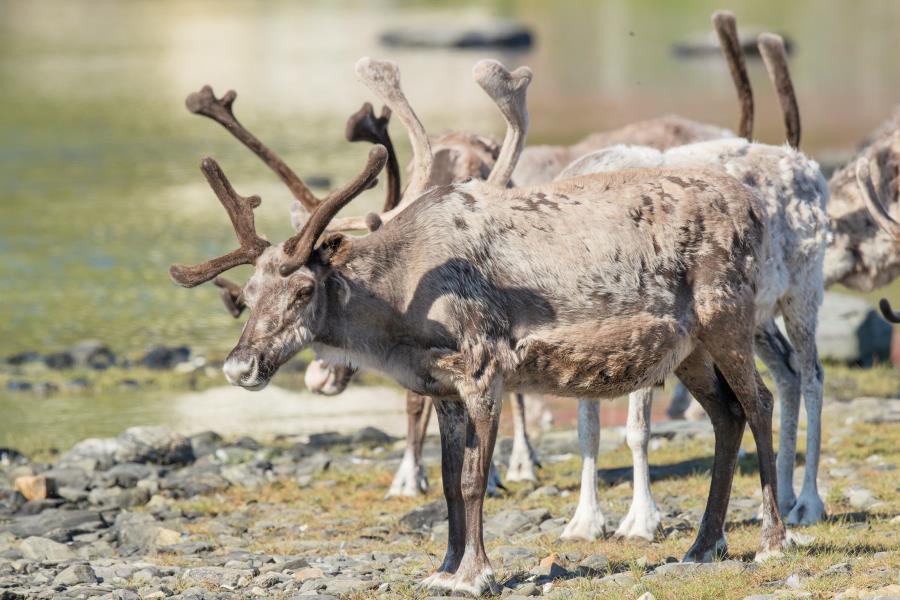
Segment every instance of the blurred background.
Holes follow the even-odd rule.
[[[184,96],[210,83],[218,95],[236,89],[235,115],[304,177],[317,176],[338,184],[357,172],[369,148],[343,140],[345,119],[372,96],[354,76],[353,65],[363,55],[397,60],[407,96],[431,134],[453,128],[502,137],[505,125],[492,103],[470,77],[474,62],[492,56],[511,68],[527,63],[536,73],[529,91],[530,143],[570,143],[590,133],[670,112],[735,129],[738,121],[736,95],[721,54],[686,58],[673,51],[675,44],[708,41],[712,10],[733,9],[743,34],[769,30],[787,35],[793,43],[791,67],[803,117],[803,149],[827,165],[840,164],[900,101],[899,38],[900,2],[822,0],[713,2],[587,1],[407,2],[315,2],[0,0],[0,357],[19,357],[3,367],[0,394],[0,445],[61,446],[87,435],[113,434],[133,424],[161,423],[182,429],[230,428],[271,433],[342,427],[334,416],[347,414],[403,432],[401,392],[372,376],[347,399],[316,399],[277,390],[249,399],[244,391],[203,390],[222,381],[214,367],[236,341],[242,324],[226,314],[212,285],[186,291],[171,284],[166,271],[171,262],[198,262],[234,246],[232,228],[197,168],[202,157],[215,156],[240,193],[262,195],[257,228],[273,240],[289,235],[289,193],[265,166],[218,125],[186,112]],[[389,48],[379,41],[383,33],[402,27],[430,31],[490,25],[506,20],[531,30],[534,44],[524,49]],[[784,139],[781,114],[759,59],[749,63],[756,100],[756,139],[777,144]],[[86,339],[106,345],[119,367],[87,375],[78,363],[60,373],[44,359]],[[167,375],[140,361],[157,345],[188,348],[191,359]],[[363,213],[381,206],[381,187],[352,203],[347,212]],[[391,129],[404,165],[410,156],[403,129],[396,122]],[[867,297],[887,296],[900,305],[900,282]],[[275,381],[300,390],[303,382],[287,373]],[[242,283],[249,270],[231,274]]]

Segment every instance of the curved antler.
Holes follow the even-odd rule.
[[[499,61],[487,59],[477,62],[473,69],[473,78],[496,103],[507,123],[507,131],[498,157],[486,181],[505,188],[514,170],[525,143],[529,120],[526,99],[526,92],[533,76],[531,69],[524,66],[510,72]]]
[[[432,149],[425,130],[409,103],[400,86],[400,73],[397,64],[391,61],[374,59],[365,56],[357,62],[355,69],[358,77],[366,86],[380,98],[401,121],[407,130],[413,151],[412,176],[399,205],[405,205],[419,197],[428,187],[434,162]]]
[[[721,48],[728,64],[731,75],[736,88],[741,107],[741,114],[738,135],[743,138],[750,140],[752,138],[754,115],[754,103],[751,85],[737,30],[735,15],[729,11],[715,11],[712,17],[712,22],[719,39]]]
[[[240,247],[224,255],[199,264],[190,266],[178,264],[172,265],[169,270],[171,278],[184,287],[193,287],[210,280],[217,275],[236,266],[244,264],[252,264],[270,243],[256,234],[253,211],[262,202],[259,196],[243,197],[237,194],[219,166],[212,158],[205,158],[201,164],[201,169],[209,184],[228,214],[234,228]]]
[[[856,179],[858,188],[863,197],[869,212],[876,224],[890,234],[895,240],[900,241],[900,223],[893,219],[881,201],[873,183],[871,179],[868,158],[859,158],[856,164]]]
[[[399,204],[401,197],[401,182],[399,162],[388,132],[388,126],[391,115],[391,109],[383,105],[380,117],[376,117],[372,105],[366,101],[358,111],[349,117],[345,130],[346,139],[351,142],[364,141],[384,146],[388,152],[387,165],[387,188],[382,211],[389,211]]]
[[[370,150],[365,168],[354,180],[330,194],[312,214],[299,233],[287,240],[283,246],[283,251],[291,257],[285,261],[279,269],[282,276],[287,276],[294,272],[308,261],[319,237],[325,230],[335,215],[345,206],[363,191],[370,187],[380,171],[384,168],[387,158],[387,151],[382,145],[376,145]]]
[[[190,112],[208,117],[221,125],[252,151],[270,168],[276,173],[289,189],[294,197],[310,213],[319,205],[320,201],[309,189],[295,172],[279,157],[244,127],[234,116],[232,107],[237,95],[235,91],[230,90],[221,98],[216,98],[211,87],[206,84],[200,91],[190,94],[184,103]]]
[[[777,92],[784,117],[787,134],[787,141],[793,149],[799,148],[801,133],[801,127],[799,109],[787,62],[787,54],[783,39],[778,35],[771,33],[763,33],[758,36],[757,44],[770,79]]]

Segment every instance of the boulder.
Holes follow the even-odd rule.
[[[63,586],[67,587],[82,584],[92,584],[97,583],[98,579],[93,569],[88,564],[76,564],[68,567],[59,573],[53,580],[53,585],[58,586]]]
[[[181,465],[193,462],[194,456],[191,444],[187,438],[163,427],[151,426],[149,427],[132,427],[116,438],[90,438],[75,445],[59,459],[60,464],[71,464],[89,460],[95,460],[99,469],[106,470],[119,463],[152,463],[164,465]]]
[[[32,536],[37,536],[49,538],[58,542],[66,542],[71,540],[75,535],[93,532],[106,527],[107,525],[98,512],[85,510],[67,510],[59,508],[45,510],[39,514],[17,517],[7,523],[0,525],[0,532],[7,531],[21,538]]]
[[[432,528],[435,524],[448,520],[448,511],[445,499],[439,499],[418,507],[400,518],[400,524],[409,530],[418,531]]]
[[[31,351],[27,351],[17,354],[8,356],[6,360],[7,364],[14,366],[19,366],[30,363],[39,362],[44,358],[39,353]]]
[[[192,435],[188,438],[192,448],[195,458],[199,459],[203,457],[214,453],[218,448],[222,441],[222,437],[218,433],[211,431],[206,431]]]
[[[74,551],[65,545],[47,538],[33,536],[25,539],[20,546],[20,550],[25,558],[39,562],[56,562],[75,559],[77,556]]]
[[[44,363],[49,369],[60,370],[72,369],[75,365],[75,359],[68,351],[63,351],[61,352],[52,353],[44,357]]]

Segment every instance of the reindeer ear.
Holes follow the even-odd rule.
[[[340,266],[347,260],[352,243],[348,237],[340,233],[327,233],[322,236],[320,243],[316,249],[316,258],[321,264],[333,267]]]

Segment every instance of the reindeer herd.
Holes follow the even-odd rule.
[[[172,265],[171,278],[189,288],[213,280],[233,317],[249,309],[249,319],[222,369],[229,382],[253,391],[264,388],[281,365],[310,345],[318,356],[306,370],[307,386],[325,395],[342,393],[360,366],[385,372],[407,389],[408,446],[388,495],[417,495],[428,490],[420,455],[432,406],[437,414],[442,448],[442,481],[449,514],[448,547],[441,566],[423,582],[426,588],[477,595],[498,590],[482,541],[482,498],[500,482],[492,460],[504,393],[514,393],[514,438],[507,479],[535,479],[536,457],[525,431],[524,394],[551,394],[579,398],[579,435],[583,465],[580,500],[562,537],[595,539],[606,532],[597,497],[598,399],[630,395],[626,438],[634,456],[634,499],[615,535],[653,539],[662,521],[650,490],[648,448],[652,390],[672,372],[707,411],[715,432],[715,455],[706,510],[685,561],[709,561],[727,551],[723,527],[744,426],[749,424],[757,447],[762,494],[760,560],[779,554],[789,541],[785,526],[815,523],[826,511],[817,488],[824,374],[815,346],[817,315],[825,286],[838,282],[859,290],[884,285],[900,274],[900,224],[893,218],[900,182],[900,112],[873,134],[852,161],[826,182],[817,164],[799,151],[800,119],[781,38],[761,34],[758,46],[783,109],[788,143],[776,146],[752,142],[753,98],[733,15],[718,11],[712,19],[738,93],[742,113],[738,133],[672,115],[594,134],[571,146],[524,146],[529,121],[525,95],[533,73],[525,66],[510,72],[494,60],[479,61],[472,74],[496,104],[508,125],[503,143],[466,131],[429,136],[401,89],[397,64],[365,58],[356,63],[357,77],[386,105],[378,117],[368,102],[348,120],[346,139],[374,143],[361,174],[323,198],[316,197],[290,167],[234,118],[234,91],[217,98],[208,86],[187,98],[188,110],[219,122],[277,173],[295,198],[290,212],[296,235],[275,244],[256,233],[253,212],[261,198],[238,195],[214,159],[204,159],[200,168],[233,223],[239,248],[196,266]],[[386,166],[388,184],[382,213],[336,219],[337,212],[371,186]],[[405,126],[413,151],[406,188],[387,127],[392,114]],[[805,475],[799,495],[794,495],[793,478],[801,397],[808,416]],[[757,355],[773,374],[782,406],[778,454],[772,440],[773,398],[756,369]],[[255,272],[242,287],[220,276],[225,270],[252,263]],[[884,316],[898,323],[900,317],[883,301]],[[784,317],[786,337],[774,323],[777,315]]]

